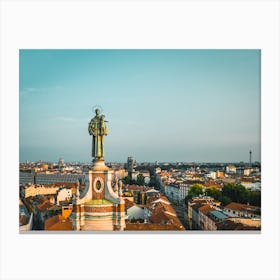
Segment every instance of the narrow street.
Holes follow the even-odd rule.
[[[188,229],[189,231],[189,226],[187,220],[185,220],[184,215],[184,214],[186,211],[186,206],[181,206],[172,204],[172,206],[176,212],[179,219],[187,231]]]

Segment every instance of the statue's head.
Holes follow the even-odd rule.
[[[100,109],[97,108],[95,111],[95,112],[97,116],[100,115]]]

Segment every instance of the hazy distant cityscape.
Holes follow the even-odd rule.
[[[126,226],[124,230],[207,230],[260,230],[261,226],[260,220],[261,214],[261,166],[259,162],[220,163],[189,163],[185,162],[171,163],[166,162],[142,163],[137,163],[133,157],[128,157],[127,163],[105,163],[113,172],[113,188],[117,189],[116,178],[121,179],[124,183],[122,187],[122,196],[125,202]],[[66,163],[62,157],[56,162],[25,162],[20,164],[20,230],[73,230],[73,196],[77,191],[77,185],[81,194],[88,186],[87,172],[92,168],[92,163]]]

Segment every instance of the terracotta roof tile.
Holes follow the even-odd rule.
[[[45,230],[63,230],[61,231],[68,230],[72,230],[72,221],[68,219],[64,220],[63,221],[62,216],[58,215],[57,215],[50,218],[45,221]]]
[[[231,218],[217,223],[216,222],[217,228],[217,230],[260,230],[261,228],[260,223],[256,223],[254,226],[254,223],[249,224],[251,223],[242,222],[242,219]]]
[[[45,212],[49,208],[54,204],[52,204],[47,200],[45,201],[44,201],[41,203],[37,205],[37,207],[41,212]]]
[[[20,214],[19,219],[20,226],[24,225],[28,223],[28,219],[27,216],[23,215],[21,215]]]
[[[216,210],[216,208],[209,204],[206,204],[198,208],[199,211],[206,215],[210,212],[214,210]]]
[[[171,224],[158,224],[140,223],[127,223],[125,229],[125,231],[164,231],[173,231],[184,230],[184,228],[178,229],[179,228],[175,226],[177,225]]]
[[[131,207],[135,205],[135,203],[129,200],[124,198],[125,203],[125,207]]]
[[[231,203],[225,206],[224,208],[233,210],[238,211],[251,211],[253,212],[261,208],[257,206],[248,205],[234,202],[231,202]]]
[[[172,224],[178,229],[184,229],[184,228],[177,216],[176,212],[170,204],[162,203],[163,202],[159,202],[151,205],[151,207],[149,209],[152,213],[150,217],[150,221],[155,224]]]

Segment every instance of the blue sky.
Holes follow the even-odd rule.
[[[260,161],[260,50],[19,50],[19,89],[20,161],[57,161],[61,156],[67,161],[91,161],[91,138],[86,127],[93,116],[92,107],[97,104],[101,106],[106,117],[109,132],[105,140],[105,161],[125,162],[128,156],[132,156],[139,162],[147,161],[224,162],[248,161],[250,148],[252,151],[253,161]]]

